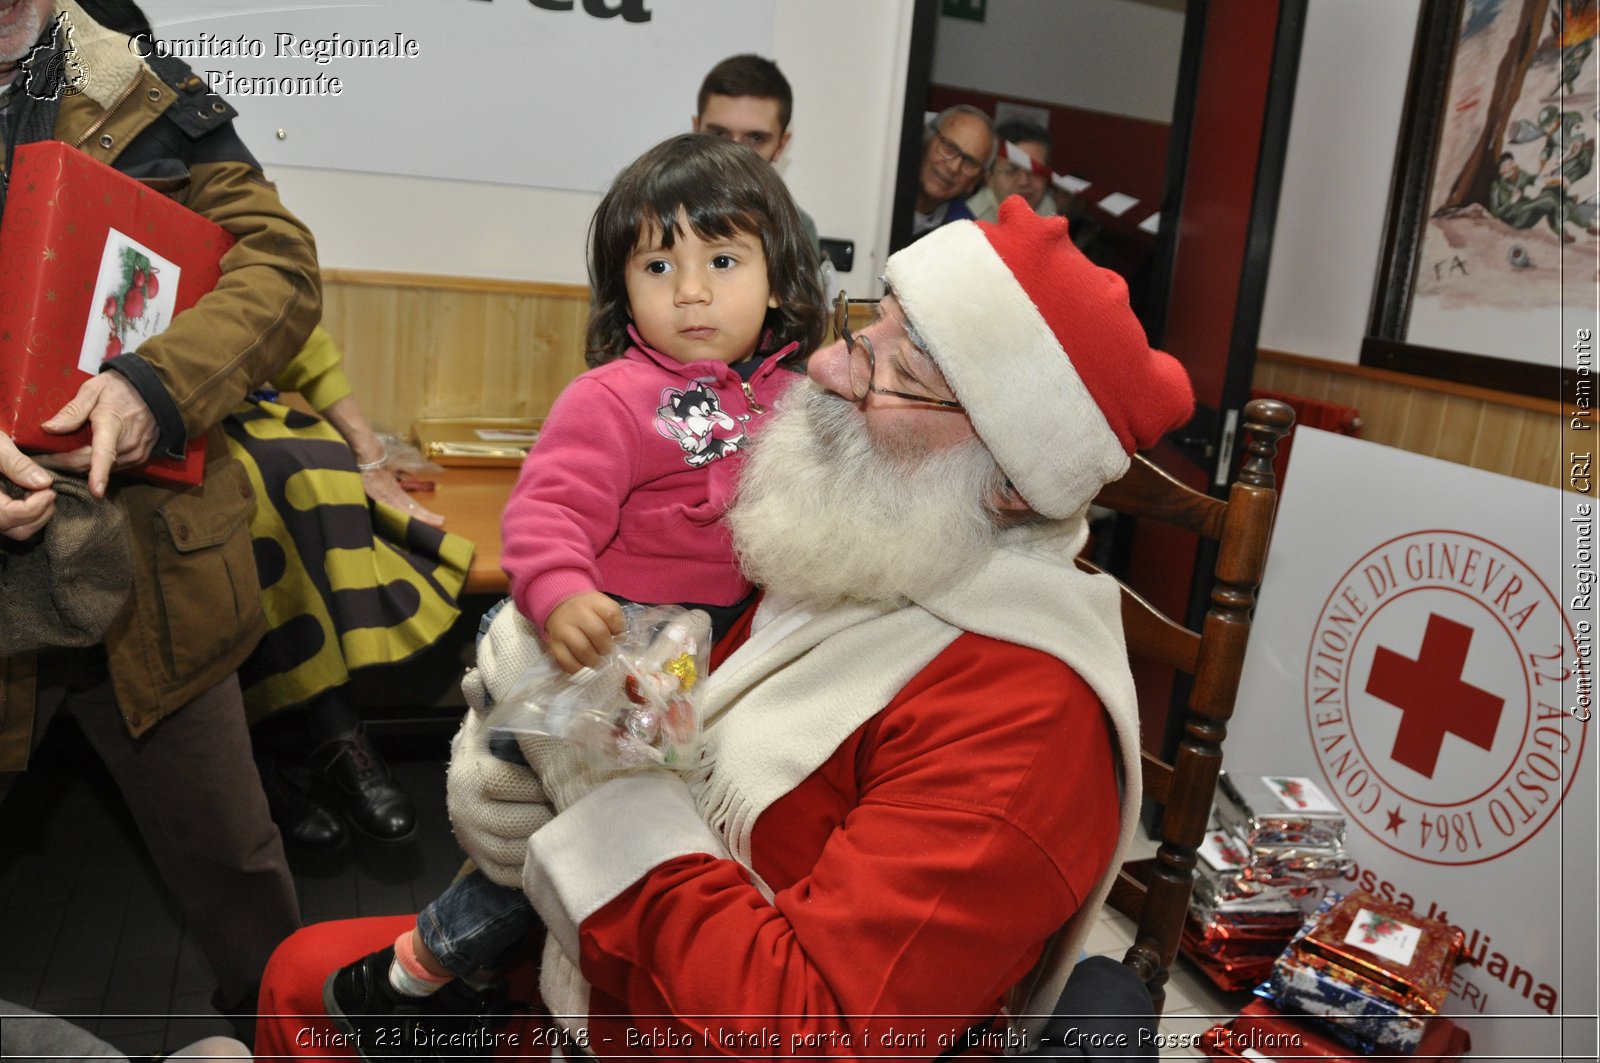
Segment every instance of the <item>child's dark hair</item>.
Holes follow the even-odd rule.
[[[592,367],[622,357],[631,343],[626,330],[631,319],[624,272],[642,233],[659,226],[663,245],[670,248],[680,231],[680,211],[695,234],[704,239],[726,238],[742,231],[760,237],[770,288],[780,305],[768,311],[762,349],[767,352],[797,341],[801,358],[810,354],[824,339],[828,316],[815,250],[804,230],[795,203],[771,164],[743,145],[705,134],[682,134],[656,145],[622,171],[604,196],[592,220],[589,233],[589,276],[592,302],[586,337],[586,362]]]

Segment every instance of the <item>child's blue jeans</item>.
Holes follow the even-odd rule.
[[[519,944],[536,922],[536,916],[521,888],[497,885],[479,869],[457,879],[418,915],[418,931],[425,945],[442,966],[458,977],[466,977],[482,969],[501,966],[499,961]],[[526,763],[514,736],[505,732],[493,732],[489,744],[491,754],[501,760]],[[493,619],[503,608],[512,607],[510,597],[491,606],[480,622],[476,643],[479,648]]]
[[[458,977],[467,977],[485,968],[495,969],[504,966],[501,961],[520,945],[538,919],[521,888],[502,886],[492,881],[479,869],[454,881],[438,898],[425,907],[418,918],[418,931],[425,945],[442,966]]]

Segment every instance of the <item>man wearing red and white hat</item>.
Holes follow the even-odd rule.
[[[595,1055],[903,1054],[930,1058],[976,1027],[1003,1044],[1005,1016],[1050,1012],[1131,837],[1139,803],[1137,715],[1113,583],[1076,570],[1089,499],[1127,468],[1130,454],[1186,421],[1194,400],[1182,366],[1147,344],[1119,277],[1084,260],[1060,219],[1041,219],[1016,197],[1002,204],[998,223],[953,222],[892,257],[877,320],[811,356],[810,384],[791,391],[750,458],[728,523],[743,562],[766,596],[719,648],[703,691],[704,757],[688,772],[597,773],[559,749],[527,769],[489,756],[483,726],[470,718],[455,741],[450,812],[462,844],[490,874],[521,882],[546,926],[540,994],[569,1041]],[[314,1012],[328,971],[392,940],[402,923],[376,920],[303,930],[272,961],[260,1006],[263,1015]],[[541,788],[558,812],[525,841],[505,828],[507,801]],[[300,1017],[263,1030],[258,1053],[305,1053],[307,1022]],[[492,695],[516,682],[492,631],[479,665]],[[518,1037],[551,1036],[531,1016]],[[420,1028],[431,1019],[390,1015]]]
[[[996,124],[995,134],[999,142],[995,158],[991,161],[985,185],[965,201],[975,220],[997,222],[999,204],[1014,194],[1022,196],[1040,217],[1054,216],[1057,212],[1053,198],[1050,194],[1052,174],[1050,167],[1052,143],[1049,131],[1036,123],[1023,119],[1009,119]]]

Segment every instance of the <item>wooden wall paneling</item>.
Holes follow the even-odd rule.
[[[1356,408],[1365,422],[1366,415],[1360,404],[1361,384],[1355,378],[1334,374],[1323,374],[1324,390],[1320,397],[1327,401]],[[1365,430],[1361,435],[1365,438]]]
[[[1559,422],[1552,422],[1546,425],[1525,423],[1519,439],[1517,450],[1508,474],[1519,478],[1554,486],[1564,486],[1563,475],[1564,471],[1559,426]]]
[[[1437,457],[1469,466],[1473,464],[1472,455],[1481,431],[1484,409],[1488,404],[1474,400],[1445,401],[1441,419],[1439,432],[1433,453]]]
[[[1254,381],[1258,387],[1356,407],[1363,419],[1362,439],[1552,486],[1562,486],[1560,409],[1557,404],[1435,381],[1414,382],[1380,370],[1337,363],[1325,363],[1279,352],[1261,352]]]
[[[409,348],[399,326],[401,292],[396,289],[356,288],[324,284],[323,323],[342,348],[346,373],[362,408],[377,429],[401,432],[406,425],[392,416],[405,400],[401,396],[413,368],[407,358]]]
[[[534,354],[531,364],[534,386],[529,394],[527,416],[542,416],[567,383],[586,368],[584,360],[584,335],[590,309],[586,292],[582,297],[543,300],[530,306],[531,336],[529,348]]]
[[[1528,415],[1526,411],[1485,404],[1480,417],[1477,436],[1469,463],[1474,467],[1506,472],[1513,467]]]
[[[483,389],[483,365],[485,354],[483,318],[489,296],[480,293],[442,292],[434,298],[410,300],[403,308],[408,334],[419,340],[421,349],[414,353],[422,359],[425,393],[420,412],[428,416],[452,417],[473,416],[486,404],[498,405],[499,397]]]
[[[1397,445],[1402,449],[1432,456],[1437,455],[1441,428],[1446,404],[1445,397],[1435,393],[1415,392],[1410,397],[1407,415],[1399,425],[1401,431]]]
[[[588,309],[586,289],[570,286],[537,285],[465,278],[410,278],[340,270],[334,279],[325,279],[324,323],[345,351],[346,370],[360,403],[375,426],[404,435],[418,417],[543,417],[561,389],[584,368],[582,336]]]
[[[1362,410],[1363,424],[1363,438],[1386,445],[1401,447],[1412,396],[1412,392],[1386,388],[1377,389],[1363,388],[1358,392],[1359,401],[1358,408]]]

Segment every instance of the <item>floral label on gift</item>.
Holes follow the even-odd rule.
[[[1265,777],[1261,780],[1279,800],[1286,809],[1297,811],[1322,812],[1338,812],[1338,808],[1308,777]]]
[[[1198,856],[1216,871],[1229,871],[1245,866],[1247,862],[1245,851],[1238,841],[1227,831],[1213,830],[1208,833],[1197,851]]]
[[[142,342],[161,332],[173,318],[181,268],[115,228],[108,229],[91,304],[92,313],[86,327],[77,367],[89,375],[97,374],[103,361],[121,354],[136,351]]]
[[[1410,965],[1422,935],[1421,928],[1404,923],[1391,917],[1362,907],[1358,912],[1344,938],[1344,943],[1361,948],[1403,967]]]

